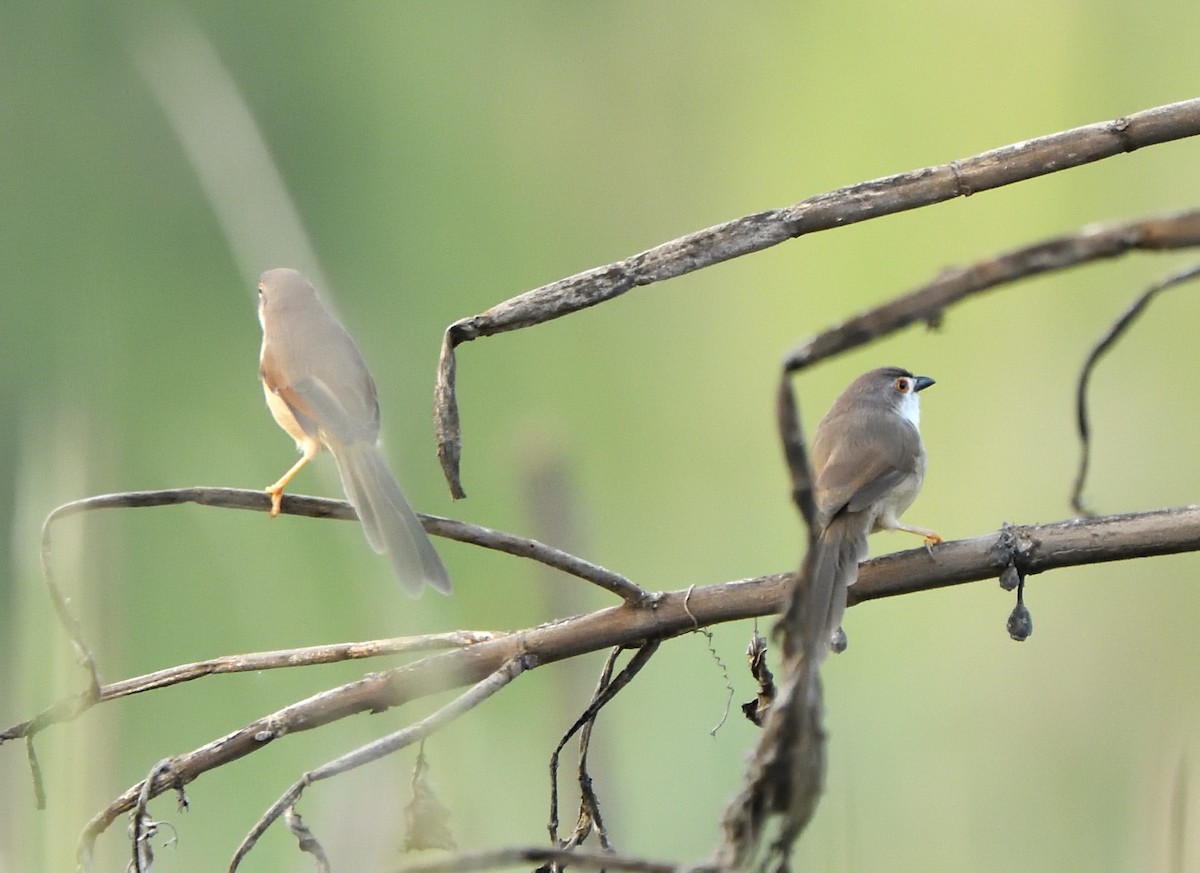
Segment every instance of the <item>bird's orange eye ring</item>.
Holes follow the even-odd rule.
[[[901,393],[908,393],[910,387],[909,380],[904,377],[896,379],[895,386],[896,390]]]

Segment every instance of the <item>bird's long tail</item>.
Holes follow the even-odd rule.
[[[364,442],[330,447],[338,468],[345,493],[359,516],[367,541],[376,552],[387,555],[397,579],[409,596],[418,596],[426,583],[443,594],[450,594],[451,584],[448,572],[376,445]]]
[[[863,521],[854,514],[843,514],[834,517],[824,529],[805,557],[801,570],[806,577],[809,600],[807,640],[812,640],[819,658],[823,658],[830,642],[839,628],[847,606],[848,589],[857,579],[859,561],[867,555],[866,532],[860,530]]]

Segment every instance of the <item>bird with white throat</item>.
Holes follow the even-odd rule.
[[[846,648],[846,637],[840,626],[847,605],[848,589],[857,580],[859,563],[867,554],[867,535],[880,530],[906,531],[923,537],[929,546],[943,541],[937,532],[901,523],[899,519],[916,498],[924,479],[928,458],[919,432],[920,412],[919,393],[936,382],[898,367],[883,367],[860,376],[841,393],[816,428],[811,447],[814,501],[818,514],[819,533],[801,568],[807,577],[813,612],[810,633],[823,636],[832,650],[839,652]]]

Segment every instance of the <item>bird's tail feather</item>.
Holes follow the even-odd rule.
[[[397,579],[410,596],[419,596],[425,583],[442,593],[449,594],[451,590],[449,575],[437,552],[388,467],[378,447],[368,442],[330,447],[338,467],[345,493],[359,516],[367,541],[376,552],[387,555]]]
[[[839,628],[847,606],[848,587],[857,580],[859,562],[867,553],[866,532],[855,529],[862,525],[856,514],[842,514],[831,520],[807,554],[802,569],[808,581],[810,604],[808,616],[807,639],[815,641],[819,657],[823,657],[827,644]]]

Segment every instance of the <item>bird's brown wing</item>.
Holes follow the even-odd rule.
[[[379,406],[375,385],[365,362],[350,335],[318,298],[294,300],[292,309],[275,314],[265,334],[260,369],[264,382],[298,412],[309,417],[330,436],[343,442],[376,441],[379,429]]]
[[[824,421],[813,441],[813,463],[817,471],[814,494],[819,509],[827,520],[843,511],[858,512],[868,507],[915,471],[915,460],[919,454],[920,438],[915,428],[901,416],[851,411],[839,416],[841,427],[831,428]],[[837,431],[845,435],[838,445],[833,445],[823,434]]]
[[[292,384],[276,389],[275,393],[282,398],[306,432],[318,437],[327,444],[332,442],[348,445],[361,442],[373,444],[378,433],[372,422],[366,425],[353,420],[339,400],[322,380],[312,377],[307,377]]]

